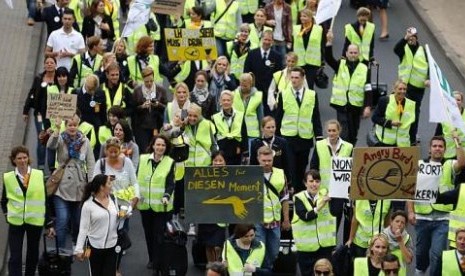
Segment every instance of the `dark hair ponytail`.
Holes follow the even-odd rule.
[[[89,197],[97,192],[99,192],[98,191],[100,187],[105,185],[109,176],[102,174],[97,174],[93,179],[93,180],[86,185],[85,188],[82,199],[82,203],[84,203]]]

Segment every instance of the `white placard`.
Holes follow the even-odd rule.
[[[415,201],[421,201],[433,203],[435,202],[438,195],[439,191],[438,185],[441,180],[442,172],[442,164],[438,162],[424,162],[423,160],[419,160],[418,165],[417,181],[416,185],[415,196]]]
[[[320,24],[323,22],[336,16],[341,5],[341,0],[321,0],[318,5],[317,14],[316,12],[315,18],[316,24]]]
[[[352,161],[352,157],[339,157],[341,158],[335,157],[337,158],[332,158],[331,163],[332,164],[331,173],[329,184],[329,197],[338,198],[342,198],[349,199],[349,189],[351,181]]]

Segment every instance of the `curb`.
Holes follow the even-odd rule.
[[[462,82],[465,82],[465,63],[461,62],[461,58],[448,42],[448,40],[444,37],[443,33],[440,29],[431,18],[427,16],[425,8],[420,4],[418,0],[408,0],[407,3],[411,9],[414,13],[425,26],[427,26],[427,30],[434,39],[436,43],[438,43],[444,54],[453,65],[452,67],[456,70],[461,79]]]

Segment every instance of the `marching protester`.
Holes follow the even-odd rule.
[[[368,243],[368,248],[367,252],[366,257],[359,257],[355,258],[354,263],[354,275],[367,276],[373,276],[380,275],[384,258],[389,252],[389,243],[387,237],[383,234],[376,234],[372,237],[371,237]]]

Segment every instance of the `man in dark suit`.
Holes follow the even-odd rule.
[[[47,26],[47,37],[49,37],[52,32],[62,27],[62,22],[61,18],[63,14],[64,9],[69,5],[70,0],[56,0],[56,4],[43,8],[42,5],[43,4],[39,5],[39,9],[37,10],[36,15],[35,21],[39,22],[45,22]],[[80,30],[76,21],[73,25],[73,28],[78,31]]]
[[[245,61],[244,68],[244,73],[253,73],[255,77],[255,86],[257,90],[263,92],[263,96],[264,116],[272,115],[267,103],[268,95],[268,89],[271,83],[274,73],[283,69],[283,57],[277,52],[271,49],[273,42],[273,32],[271,31],[264,31],[261,40],[261,47],[250,51]]]

